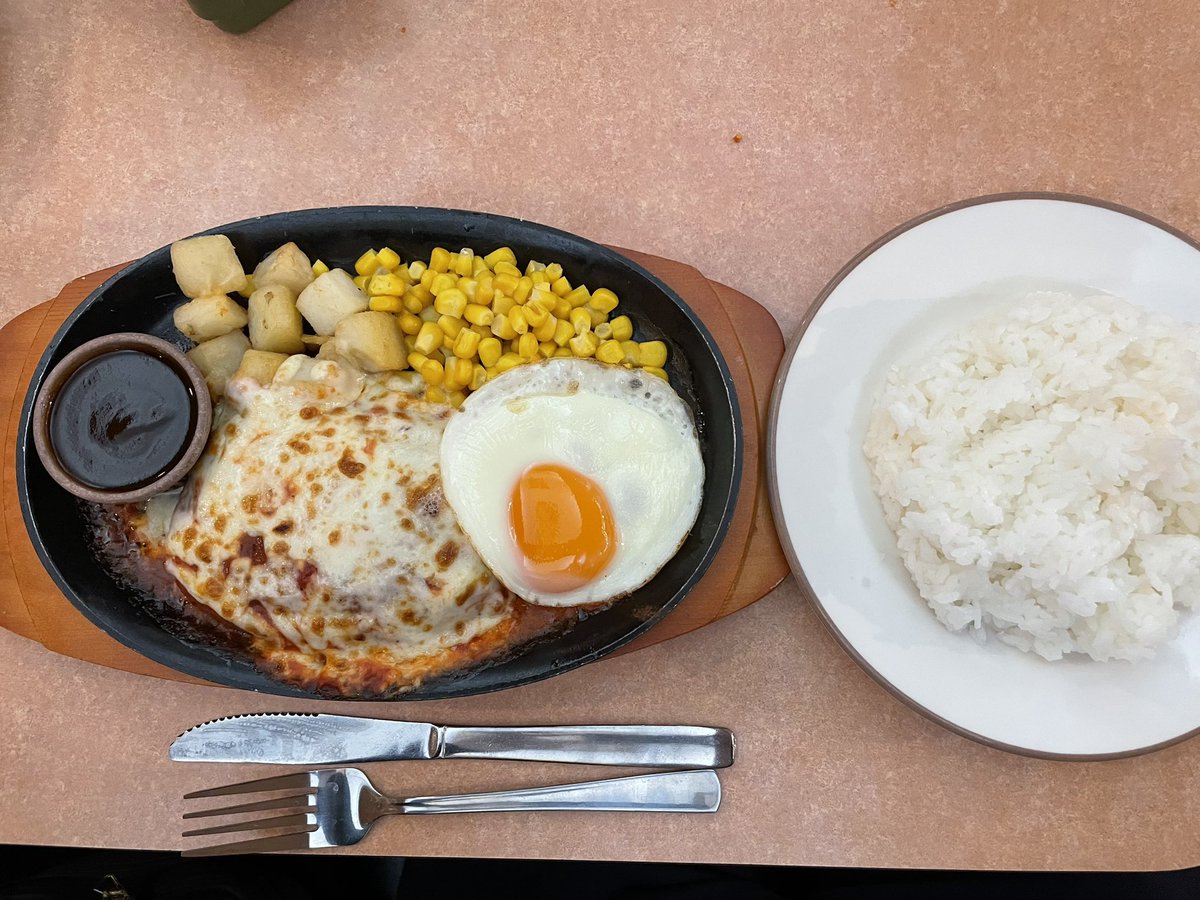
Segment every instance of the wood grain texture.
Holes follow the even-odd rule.
[[[699,271],[684,264],[632,251],[620,250],[671,285],[693,308],[718,341],[733,376],[743,417],[744,463],[737,508],[724,543],[704,579],[661,623],[621,652],[631,652],[695,630],[742,609],[771,592],[789,572],[771,521],[760,452],[770,387],[783,352],[783,337],[772,315],[748,297],[725,286],[709,282]],[[149,660],[112,638],[85,618],[63,595],[46,572],[28,538],[20,512],[16,482],[16,453],[21,405],[40,356],[62,322],[100,284],[122,267],[115,266],[72,281],[53,299],[21,314],[0,331],[0,372],[6,373],[0,388],[0,409],[7,410],[4,434],[4,464],[0,479],[4,513],[0,521],[0,626],[37,641],[54,652],[132,673],[195,683],[204,683]]]

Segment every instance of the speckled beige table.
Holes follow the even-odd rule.
[[[1140,208],[1194,234],[1200,231],[1200,23],[1190,2],[932,4],[907,0],[628,3],[472,2],[437,4],[300,0],[245,37],[228,37],[192,15],[183,2],[24,1],[8,4],[0,26],[0,186],[3,198],[0,312],[6,318],[54,294],[63,282],[210,225],[285,208],[372,202],[460,206],[532,218],[598,239],[683,260],[763,301],[791,334],[808,302],[846,259],[876,235],[922,210],[976,193],[1047,188],[1095,195]],[[790,581],[763,602],[699,633],[507,694],[428,705],[361,705],[361,712],[457,722],[694,721],[732,726],[741,740],[738,764],[723,774],[725,805],[715,817],[552,816],[396,820],[380,827],[355,853],[942,867],[1114,869],[1171,868],[1200,864],[1200,744],[1195,740],[1136,760],[1083,764],[1027,760],[976,745],[927,722],[880,689],[840,651]],[[330,708],[130,676],[51,655],[36,645],[0,631],[0,842],[178,848],[180,792],[263,770],[169,765],[164,748],[176,733],[205,718],[249,710]],[[479,789],[594,775],[595,770],[466,762],[370,766],[381,785],[400,791]]]

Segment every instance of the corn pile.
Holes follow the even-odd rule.
[[[594,358],[603,362],[638,369],[666,380],[667,347],[661,341],[634,342],[632,322],[625,314],[610,318],[620,302],[612,291],[571,285],[560,264],[530,261],[522,274],[513,251],[506,246],[480,257],[470,247],[454,252],[435,247],[428,261],[415,260],[405,265],[394,249],[366,250],[354,264],[356,286],[368,296],[369,309],[395,314],[407,349],[407,365],[425,379],[427,400],[460,405],[468,394],[490,379],[524,363],[552,357]],[[319,259],[312,266],[315,276],[329,270]]]

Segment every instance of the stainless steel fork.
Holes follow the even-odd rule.
[[[376,791],[361,769],[337,768],[302,772],[192,792],[185,799],[216,797],[248,793],[290,791],[287,795],[237,805],[184,813],[184,819],[279,810],[285,814],[186,831],[184,837],[226,834],[247,831],[271,831],[269,835],[235,843],[184,850],[184,856],[223,855],[352,845],[363,838],[378,819],[388,815],[416,815],[461,812],[543,811],[562,810],[677,812],[716,812],[722,793],[714,770],[679,771],[537,788],[455,795],[390,798]]]

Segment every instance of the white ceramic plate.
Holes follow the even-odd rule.
[[[1097,289],[1188,322],[1200,322],[1200,246],[1175,230],[1132,211],[1083,198],[1056,195],[1002,195],[969,201],[929,213],[881,238],[846,266],[820,296],[780,370],[774,393],[768,461],[777,526],[794,572],[845,649],[884,686],[915,708],[954,730],[994,746],[1034,755],[1068,758],[1114,757],[1144,752],[1200,732],[1200,614],[1185,615],[1180,633],[1149,661],[1097,663],[1077,654],[1052,663],[991,639],[981,644],[968,635],[947,632],[921,599],[902,564],[872,487],[861,448],[870,406],[889,366],[908,351],[1021,288]]]

